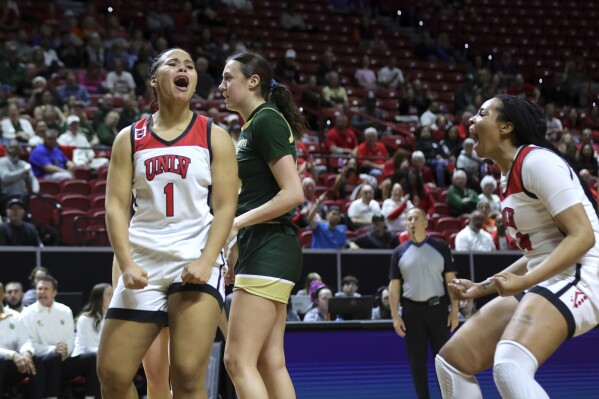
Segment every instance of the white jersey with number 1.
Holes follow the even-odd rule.
[[[133,183],[133,205],[135,213],[130,223],[129,236],[131,245],[136,247],[164,253],[182,259],[197,259],[205,245],[209,228],[213,218],[210,207],[211,169],[210,130],[212,121],[201,115],[195,114],[185,131],[175,139],[169,142],[162,139],[154,133],[149,125],[150,116],[135,123],[132,127],[131,135],[134,170]]]

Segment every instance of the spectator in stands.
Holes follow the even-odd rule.
[[[576,171],[579,172],[583,169],[587,169],[592,176],[598,176],[598,159],[593,147],[590,143],[586,143],[581,146],[578,158],[576,164]]]
[[[106,93],[101,98],[98,103],[98,108],[96,112],[93,117],[93,128],[96,130],[102,122],[104,122],[106,116],[110,111],[114,110],[114,96],[110,93]]]
[[[40,99],[40,103],[33,109],[33,115],[35,120],[38,121],[44,119],[44,113],[51,112],[53,113],[53,116],[57,118],[57,122],[62,129],[62,125],[66,122],[66,118],[64,114],[58,105],[59,103],[55,98],[51,90],[46,88],[41,91]]]
[[[36,74],[42,76],[47,79],[51,78],[53,72],[50,69],[45,63],[44,53],[42,48],[38,45],[33,47],[32,55],[30,61],[36,65]]]
[[[501,55],[501,57],[495,61],[492,65],[491,69],[493,74],[500,73],[502,78],[502,86],[509,86],[512,82],[518,73],[518,69],[514,63],[510,51],[504,51]]]
[[[62,146],[74,147],[72,160],[76,166],[89,168],[95,170],[108,165],[108,161],[106,158],[96,157],[91,145],[84,134],[80,130],[80,119],[75,115],[71,115],[67,117],[67,128],[66,132],[59,136],[57,140],[58,144]],[[118,116],[115,111],[116,116]]]
[[[7,156],[0,158],[0,206],[6,204],[11,198],[19,198],[26,206],[29,201],[29,197],[31,193],[35,193],[39,191],[39,184],[35,176],[32,171],[31,165],[27,162],[20,159],[21,148],[17,140],[11,138],[6,146],[7,152]]]
[[[330,107],[334,106],[342,109],[349,106],[348,97],[345,88],[340,85],[340,81],[338,73],[335,71],[331,71],[327,76],[327,82],[322,91],[323,107]]]
[[[339,73],[339,67],[335,63],[335,57],[331,49],[327,49],[324,53],[320,62],[317,68],[316,74],[318,85],[325,85],[329,84],[329,76],[330,72],[334,72]]]
[[[354,77],[358,85],[364,88],[371,90],[375,90],[377,85],[377,81],[376,74],[371,67],[370,57],[367,55],[363,55],[362,58],[360,67],[356,69]]]
[[[53,39],[50,35],[42,34],[40,42],[40,45],[43,51],[44,58],[44,62],[51,72],[56,72],[60,68],[64,68],[64,63],[59,58],[57,53],[54,49]]]
[[[360,192],[360,197],[352,202],[348,209],[348,215],[355,226],[359,228],[372,225],[372,217],[375,215],[381,214],[381,209],[379,203],[374,198],[374,188],[370,185],[366,183],[362,185]]]
[[[480,184],[481,189],[482,193],[478,195],[479,202],[488,202],[490,209],[490,215],[499,215],[501,212],[501,201],[498,195],[495,193],[497,189],[497,182],[495,178],[491,175],[487,175],[482,178]]]
[[[24,68],[23,75],[16,84],[12,91],[17,96],[24,99],[29,99],[34,91],[33,80],[36,75],[36,69],[35,64],[31,63],[27,63]]]
[[[452,166],[455,167],[456,160],[463,148],[462,141],[458,134],[458,126],[454,125],[447,130],[444,139],[440,141],[439,146],[444,157],[448,162],[448,170],[450,165],[454,165]],[[451,173],[454,170],[450,170]]]
[[[563,126],[561,120],[555,116],[555,103],[547,103],[545,106],[545,114],[547,121],[547,136],[551,138],[554,142],[563,129]]]
[[[31,165],[35,176],[52,180],[59,181],[73,178],[74,163],[66,158],[64,154],[57,145],[57,138],[58,134],[56,130],[52,129],[48,129],[45,135],[43,144],[35,147],[30,154],[29,161]]]
[[[95,284],[91,291],[88,303],[83,307],[76,320],[76,328],[73,353],[69,361],[78,367],[75,368],[86,368],[95,374],[95,367],[88,368],[84,365],[91,364],[95,365],[96,361],[96,357],[99,345],[101,333],[104,323],[104,318],[112,297],[113,289],[111,285],[106,283]],[[97,380],[97,375],[91,378]]]
[[[348,241],[346,237],[347,226],[339,224],[341,217],[341,210],[339,206],[335,205],[328,206],[326,217],[326,221],[317,221],[315,217],[319,209],[320,203],[320,198],[319,198],[308,214],[308,223],[313,233],[312,238],[312,248],[337,249],[348,247]]]
[[[35,266],[31,271],[28,277],[28,280],[31,288],[27,290],[23,296],[23,300],[22,302],[24,308],[36,302],[37,298],[36,291],[36,287],[39,279],[50,274],[47,268],[40,266]]]
[[[378,138],[378,133],[375,127],[368,127],[364,132],[365,141],[357,146],[357,155],[359,159],[360,170],[365,173],[368,173],[374,176],[382,175],[382,172],[386,158],[390,157],[385,146]],[[371,157],[375,157],[379,159],[367,159]]]
[[[214,98],[214,90],[217,86],[215,82],[214,77],[208,72],[209,68],[209,60],[205,57],[198,57],[196,60],[196,69],[198,76],[198,82],[196,88],[196,95],[201,99],[206,100],[210,100]]]
[[[33,128],[29,120],[21,116],[18,104],[11,102],[8,106],[8,118],[3,119],[1,123],[2,140],[16,139],[20,142],[27,143],[30,138],[34,136]]]
[[[332,290],[328,286],[323,284],[319,288],[315,290],[312,296],[313,307],[305,315],[303,321],[306,322],[311,322],[326,321],[329,319],[328,314],[328,302],[331,297],[333,297]]]
[[[274,70],[275,78],[282,81],[286,82],[290,82],[296,84],[300,83],[300,78],[299,67],[296,61],[296,51],[291,48],[286,50],[283,59],[279,60]]]
[[[120,115],[115,111],[110,111],[106,116],[104,122],[98,126],[98,131],[97,135],[99,142],[99,144],[111,147],[118,133],[123,127],[119,128]],[[134,119],[129,125],[135,121],[139,119]],[[136,107],[134,100],[133,102]]]
[[[335,122],[335,126],[330,129],[326,134],[326,143],[331,153],[338,154],[353,154],[357,151],[358,141],[354,132],[348,126],[348,118],[344,113],[340,112],[336,115]]]
[[[80,78],[79,83],[85,86],[89,93],[96,94],[101,94],[105,92],[104,84],[106,77],[104,72],[100,63],[96,61],[93,61],[88,64],[84,73],[82,77]]]
[[[7,386],[14,386],[18,384],[30,374],[35,374],[36,370],[36,366],[33,360],[34,349],[29,338],[20,314],[16,311],[10,308],[5,306],[0,301],[0,396],[9,395],[9,390],[4,388]],[[40,390],[30,392],[29,398],[37,399],[41,399],[43,394]],[[0,297],[4,298],[4,287],[0,282]]]
[[[12,88],[17,85],[24,75],[25,66],[15,46],[4,41],[4,56],[0,61],[0,76],[2,76],[2,83]]]
[[[44,143],[44,138],[48,129],[48,125],[47,125],[45,120],[41,119],[35,122],[35,136],[34,136],[28,140],[27,144],[30,148],[34,148],[38,145]]]
[[[107,36],[104,40],[105,46],[107,50],[106,55],[105,62],[105,66],[108,70],[112,71],[116,69],[116,60],[122,60],[124,69],[128,69],[130,64],[130,60],[132,56],[128,51],[128,44],[125,39],[117,37],[111,37]],[[116,30],[110,28],[106,33],[114,35]]]
[[[301,15],[295,11],[295,6],[293,1],[287,1],[285,7],[285,8],[281,14],[280,22],[282,27],[287,30],[292,31],[306,31],[307,27]]]
[[[420,117],[420,124],[423,126],[430,126],[434,124],[437,118],[441,111],[439,102],[435,100],[431,102],[427,109]]]
[[[459,319],[460,323],[463,323],[473,316],[476,311],[476,307],[474,301],[475,300],[470,299],[468,300],[461,300],[459,303]]]
[[[372,216],[372,230],[350,240],[350,248],[355,249],[392,249],[399,245],[398,235],[388,230],[386,225],[385,218],[382,214],[376,214]]]
[[[318,201],[319,205],[317,211],[314,217],[316,221],[319,221],[326,218],[326,206],[322,203],[326,198],[326,193],[324,193],[320,196],[320,200],[315,194],[316,183],[314,179],[310,177],[305,177],[302,181],[302,185],[304,196],[304,202],[296,208],[296,212],[291,221],[300,227],[304,227],[308,225],[308,215],[310,211],[316,204]]]
[[[431,61],[436,61],[436,45],[435,41],[430,34],[429,30],[423,30],[422,35],[420,41],[416,46],[414,50],[416,57],[422,60]]]
[[[484,200],[477,202],[477,210],[483,214],[483,229],[492,235],[496,230],[496,222],[495,220],[496,214],[491,214],[490,207],[489,203]]]
[[[128,94],[131,95],[135,95],[136,87],[132,74],[125,69],[125,62],[120,58],[114,59],[114,70],[108,72],[104,85],[107,91],[114,95],[121,96]]]
[[[540,97],[540,90],[536,86],[529,83],[525,82],[523,77],[521,73],[517,73],[514,78],[513,82],[507,88],[506,93],[512,95],[527,99],[537,103]]]
[[[359,281],[355,276],[351,275],[345,275],[342,280],[342,290],[335,293],[335,297],[361,297],[361,294],[357,292],[359,288]]]
[[[70,114],[77,116],[80,120],[80,130],[86,137],[92,146],[97,144],[98,140],[93,128],[91,124],[88,119],[84,104],[79,101],[72,101],[70,109]],[[65,119],[65,131],[66,129],[66,117]]]
[[[85,376],[85,393],[86,399],[100,396],[100,389],[96,369],[95,357],[84,361],[77,357],[70,357],[74,348],[74,336],[75,328],[71,308],[55,301],[58,290],[58,283],[52,276],[48,275],[39,279],[36,288],[37,301],[22,311],[23,319],[34,349],[34,358],[39,359],[41,369],[32,380],[33,385],[42,384],[45,388],[45,397],[54,398],[58,397],[60,383],[78,376]]]
[[[7,221],[0,224],[0,246],[41,246],[41,241],[36,228],[33,224],[24,221],[25,214],[25,210],[23,202],[20,198],[13,198],[6,203],[6,209]]]
[[[116,127],[117,127],[117,133],[125,127],[129,126],[141,118],[141,116],[135,96],[127,95],[123,95],[123,106],[120,112],[118,113],[119,117]],[[108,114],[110,114],[116,111],[112,111]],[[104,122],[106,124],[106,118]]]
[[[405,191],[413,205],[423,210],[429,216],[433,214],[435,200],[428,186],[422,181],[422,175],[414,167],[408,169],[408,174],[405,180],[404,187],[404,191]]]
[[[21,312],[23,308],[22,302],[24,293],[22,283],[13,281],[7,283],[5,291],[4,300],[5,304],[11,309],[17,312]]]
[[[445,176],[447,161],[443,156],[444,155],[440,146],[432,137],[432,131],[430,126],[423,126],[420,131],[416,140],[415,149],[423,153],[427,166],[434,171],[436,179],[436,185],[440,187],[446,187]]]
[[[386,224],[389,231],[393,234],[397,234],[405,231],[407,219],[407,212],[414,206],[410,200],[408,195],[404,195],[403,186],[399,183],[395,183],[392,188],[390,197],[384,200],[381,213],[386,219]]]
[[[483,213],[478,210],[471,212],[469,224],[465,227],[456,235],[455,242],[455,250],[460,251],[495,251],[495,246],[492,236],[488,232],[483,229],[484,217]]]
[[[313,281],[317,281],[322,282],[322,278],[319,273],[314,272],[310,272],[306,277],[304,283],[304,288],[300,290],[296,293],[296,295],[303,296],[309,296],[310,294],[310,288]]]
[[[380,286],[375,295],[374,302],[375,306],[372,311],[372,320],[391,319],[391,315],[388,286]]]
[[[484,164],[483,160],[479,158],[473,148],[475,143],[474,139],[468,137],[463,143],[463,148],[456,160],[456,168],[464,170],[467,174],[469,187],[478,189],[480,185],[481,173],[481,168]]]
[[[460,141],[461,142],[467,138],[469,137],[469,128],[470,124],[469,120],[473,115],[474,114],[468,111],[466,111],[462,113],[460,122],[457,126],[457,131]],[[458,155],[457,153],[456,156]]]
[[[446,200],[450,210],[450,214],[455,217],[462,215],[468,215],[476,209],[476,205],[478,201],[478,194],[473,190],[467,187],[467,173],[463,170],[458,169],[453,172],[452,183],[449,187]]]
[[[90,96],[88,91],[86,87],[78,83],[76,79],[75,73],[72,71],[68,71],[66,75],[66,82],[62,85],[57,88],[57,93],[61,99],[63,103],[67,103],[69,99],[72,95],[78,100],[82,102],[87,106],[90,104]]]
[[[59,96],[53,91],[48,88],[47,84],[47,80],[42,76],[37,75],[33,78],[31,82],[32,86],[32,90],[29,99],[28,97],[27,107],[30,112],[33,112],[37,106],[44,104],[42,96],[43,92],[47,89],[50,90],[51,98],[52,99],[46,102],[56,105],[62,104],[61,103]]]
[[[437,37],[436,43],[435,50],[436,59],[441,62],[447,62],[454,63],[459,62],[463,59],[461,56],[451,44],[447,32],[440,32]]]
[[[474,107],[473,103],[474,97],[476,93],[475,88],[475,82],[473,74],[465,74],[464,81],[460,87],[455,91],[454,96],[454,113],[459,114],[468,111],[472,110]]]
[[[435,188],[437,185],[431,169],[426,165],[426,158],[423,152],[417,150],[412,153],[411,160],[411,167],[420,177],[423,183],[430,188]]]
[[[492,237],[496,250],[519,250],[516,240],[507,232],[507,229],[504,223],[502,215],[498,215],[495,220],[496,226],[496,230],[492,233]]]
[[[346,164],[342,167],[333,184],[333,192],[338,199],[345,199],[349,197],[360,184],[362,184],[362,180],[359,176],[357,162],[356,158],[350,158]]]
[[[393,90],[402,88],[404,84],[405,80],[402,71],[397,66],[397,59],[393,54],[387,58],[387,62],[385,66],[378,71],[377,82],[380,87]]]
[[[581,169],[579,173],[581,179],[585,181],[591,193],[597,202],[598,197],[597,184],[597,177],[590,174],[589,170],[587,169]]]

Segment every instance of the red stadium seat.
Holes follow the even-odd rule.
[[[71,179],[67,180],[60,181],[60,192],[63,193],[67,192],[71,193],[75,193],[85,195],[89,195],[91,192],[91,188],[87,180],[79,179]]]

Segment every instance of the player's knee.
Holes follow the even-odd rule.
[[[201,367],[195,367],[195,369],[184,367],[177,367],[172,370],[172,376],[171,380],[173,387],[173,391],[182,396],[194,396],[195,393],[205,390],[205,378],[202,378]]]
[[[496,349],[493,370],[494,381],[500,390],[504,387],[514,385],[515,380],[530,380],[534,379],[534,375],[538,367],[538,362],[532,353],[522,345],[514,341],[502,340],[498,344]]]
[[[482,369],[478,359],[466,355],[467,349],[461,350],[448,343],[442,347],[438,354],[445,362],[461,372],[465,374],[472,375],[477,374]]]
[[[261,374],[271,374],[286,368],[284,354],[282,353],[276,353],[272,351],[263,354],[262,353],[258,359],[257,367]]]
[[[238,374],[241,368],[241,363],[238,357],[232,354],[232,351],[226,350],[225,350],[223,362],[228,373],[232,378]]]
[[[132,378],[128,378],[116,364],[108,364],[105,362],[98,361],[96,370],[103,392],[124,392],[129,388],[132,383]]]

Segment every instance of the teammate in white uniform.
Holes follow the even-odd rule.
[[[159,55],[150,68],[150,83],[156,93],[159,110],[120,132],[115,140],[108,176],[106,204],[108,232],[121,272],[106,318],[98,353],[98,373],[101,382],[103,398],[137,398],[132,380],[144,355],[167,322],[170,330],[170,371],[173,393],[178,398],[206,398],[205,377],[211,348],[223,301],[222,251],[234,217],[238,188],[236,159],[230,138],[226,132],[206,118],[193,113],[189,107],[197,82],[197,75],[191,55],[180,49],[170,49]],[[130,217],[132,200],[136,215]]]
[[[457,278],[450,287],[451,294],[458,299],[471,299],[497,292],[500,296],[485,306],[460,329],[441,350],[436,359],[436,370],[444,399],[455,398],[464,399],[483,398],[474,375],[493,365],[494,379],[503,399],[541,399],[549,397],[534,378],[535,371],[568,338],[585,333],[599,323],[599,222],[591,194],[581,183],[576,173],[545,138],[546,123],[543,111],[533,103],[513,96],[500,95],[484,103],[478,114],[471,119],[470,133],[479,139],[475,148],[478,155],[492,160],[500,167],[503,177],[502,191],[503,197],[502,208],[503,220],[523,252],[523,257],[488,280],[479,283]]]

